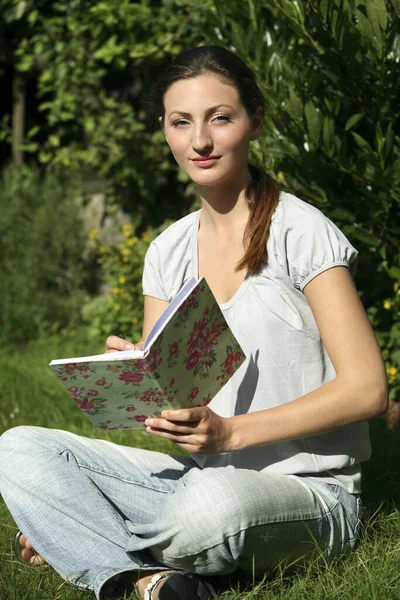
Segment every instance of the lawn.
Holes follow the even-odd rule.
[[[342,599],[363,600],[400,600],[400,429],[388,433],[382,420],[371,422],[371,428],[374,456],[364,469],[364,499],[367,509],[361,540],[351,556],[326,565],[315,563],[289,577],[283,568],[267,581],[261,582],[242,581],[239,585],[235,580],[218,597],[222,600],[336,600]],[[66,429],[90,437],[99,437],[123,444],[130,444],[166,452],[177,450],[173,445],[153,438],[142,432],[98,432],[72,403],[48,367],[48,363],[52,358],[102,352],[102,344],[89,343],[82,331],[80,336],[51,338],[33,343],[23,348],[0,351],[0,433],[13,426],[27,424]],[[0,500],[0,550],[1,554],[0,575],[0,600],[85,600],[95,597],[89,592],[82,592],[68,586],[51,570],[35,569],[18,563],[13,556],[13,540],[17,529],[5,505]]]

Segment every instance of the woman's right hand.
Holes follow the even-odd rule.
[[[106,346],[105,353],[120,351],[135,350],[143,350],[144,342],[140,341],[136,344],[132,344],[132,343],[117,336],[113,335],[107,338],[106,342]]]

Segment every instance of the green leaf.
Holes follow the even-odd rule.
[[[334,142],[334,121],[332,117],[326,116],[325,115],[323,126],[323,142],[327,150],[331,150]]]
[[[336,208],[330,212],[330,217],[334,220],[342,220],[348,221],[354,223],[355,219],[355,216],[349,211],[348,210],[341,207]]]
[[[326,24],[328,17],[328,9],[330,8],[331,4],[331,0],[320,0],[319,5],[319,9],[322,15],[324,23]]]
[[[353,114],[347,121],[345,125],[345,130],[347,131],[349,130],[361,120],[364,116],[364,114],[362,113],[355,113],[357,114]]]
[[[387,128],[385,136],[384,152],[384,156],[386,160],[392,152],[394,143],[394,135],[392,127],[392,123],[391,121]]]
[[[400,17],[400,0],[391,0],[391,3],[398,17]]]
[[[400,268],[396,267],[391,267],[387,269],[387,272],[390,277],[396,279],[400,279]]]
[[[36,125],[30,129],[26,134],[28,138],[32,138],[33,137],[40,131],[40,126],[38,125]]]
[[[360,148],[372,154],[373,154],[373,151],[369,143],[363,138],[358,134],[354,132],[351,132],[353,137],[355,141],[359,147]]]
[[[57,135],[53,134],[50,134],[48,138],[49,144],[54,147],[58,147],[60,144],[60,139]]]
[[[385,31],[387,27],[388,21],[388,15],[385,0],[374,0],[376,8],[376,9],[378,13],[379,24],[382,30]]]
[[[307,123],[307,127],[311,143],[317,145],[319,141],[320,134],[321,128],[321,119],[320,114],[312,102],[308,101],[305,106],[305,114]]]
[[[84,123],[83,123],[85,131],[86,131],[89,133],[93,132],[95,128],[96,124],[95,119],[92,117],[87,117],[84,119]]]
[[[354,237],[370,246],[377,246],[380,244],[380,240],[374,235],[370,233],[359,227],[354,227],[352,230],[353,237]]]
[[[286,102],[286,107],[288,113],[292,119],[297,120],[301,119],[303,112],[303,107],[301,102],[295,92],[293,86],[289,86],[289,98]]]
[[[384,143],[384,139],[381,126],[379,122],[378,122],[376,126],[375,135],[375,146],[378,154],[380,155],[382,151]]]

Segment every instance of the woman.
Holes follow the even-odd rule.
[[[148,433],[170,440],[191,453],[191,457],[174,457],[41,428],[21,427],[8,431],[1,437],[0,490],[23,534],[19,538],[23,559],[35,565],[46,559],[67,581],[95,592],[97,598],[108,597],[117,581],[132,581],[146,600],[212,598],[214,592],[204,576],[242,571],[261,576],[282,561],[299,562],[310,557],[316,545],[327,559],[353,549],[357,537],[361,484],[360,464],[370,453],[366,420],[385,411],[387,406],[386,375],[379,348],[352,281],[358,254],[338,228],[315,208],[289,194],[279,192],[269,176],[248,165],[249,144],[262,134],[263,98],[247,65],[225,49],[212,46],[186,51],[169,66],[156,85],[156,106],[166,140],[177,162],[195,183],[203,208],[174,223],[151,244],[146,257],[143,279],[145,309],[143,338],[187,279],[204,275],[248,359],[209,406],[163,413],[161,420],[146,420]],[[124,350],[127,343],[112,335],[107,341],[107,351]]]

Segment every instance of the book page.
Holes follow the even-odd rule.
[[[119,351],[90,356],[69,358],[52,360],[50,363],[50,366],[54,365],[67,364],[71,364],[87,362],[113,361],[118,360],[126,360],[139,358],[143,358],[145,354],[145,351],[133,350],[128,350],[126,351]]]
[[[196,280],[195,278],[191,278],[182,288],[168,306],[156,322],[149,334],[144,344],[144,351],[146,351],[164,328],[169,320],[179,307],[186,299],[201,280]]]

